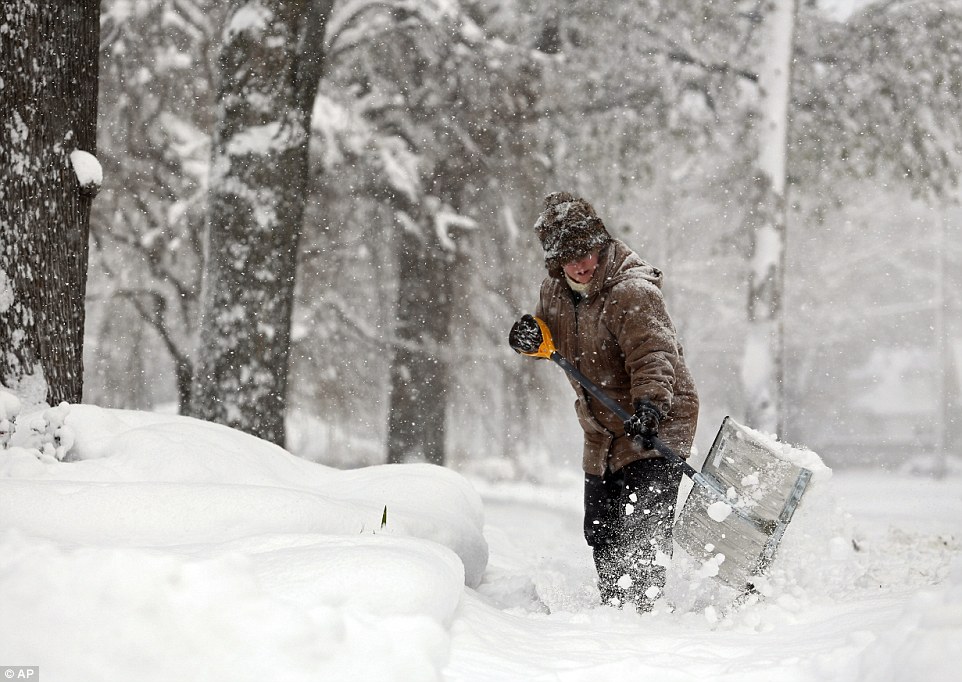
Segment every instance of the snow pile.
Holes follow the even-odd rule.
[[[945,680],[959,679],[959,662],[962,658],[962,641],[958,638],[962,631],[962,558],[956,556],[950,575],[943,585],[935,589],[923,590],[910,600],[896,620],[893,628],[884,633],[862,653],[860,662],[863,678],[875,682],[899,682],[918,679]]]
[[[953,666],[962,642],[962,570],[962,477],[940,481],[876,471],[842,471],[819,483],[789,527],[766,581],[759,581],[764,594],[733,607],[733,591],[723,592],[708,574],[696,578],[686,569],[684,552],[675,551],[664,598],[647,617],[599,606],[591,555],[581,536],[581,484],[575,479],[561,487],[481,486],[493,557],[477,595],[468,594],[454,627],[454,647],[447,682],[495,682],[532,680],[693,679],[760,682],[776,679],[803,682],[907,682],[920,679],[944,681],[958,679]]]
[[[278,680],[270,671],[283,670],[283,679],[437,680],[448,655],[449,628],[466,584],[480,583],[487,559],[479,497],[455,472],[428,465],[383,466],[342,472],[296,458],[280,448],[228,428],[181,417],[103,409],[90,406],[62,406],[56,414],[74,441],[62,462],[37,448],[15,447],[0,451],[0,636],[8,660],[37,662],[52,679],[169,679],[182,676],[185,664],[203,679]]]
[[[681,550],[670,561],[667,586],[653,613],[644,616],[600,605],[591,553],[582,536],[582,478],[577,470],[558,471],[553,484],[475,482],[476,489],[453,472],[426,465],[380,466],[350,472],[327,469],[230,429],[179,417],[71,406],[44,422],[72,442],[60,461],[37,447],[10,446],[0,452],[0,647],[8,664],[39,665],[46,680],[112,679],[167,680],[189,676],[212,680],[311,680],[413,682],[519,682],[534,680],[696,679],[747,682],[891,682],[956,679],[962,627],[962,476],[939,481],[875,471],[838,471],[807,493],[756,596],[733,607],[733,595],[718,588],[718,564],[688,570]],[[17,425],[34,423],[30,412],[18,416]],[[483,537],[478,488],[485,500]]]
[[[435,680],[448,652],[445,631],[430,611],[377,614],[346,600],[317,593],[304,584],[286,584],[281,560],[290,558],[265,547],[256,561],[229,550],[210,558],[194,558],[172,551],[95,547],[69,548],[8,533],[0,546],[0,590],[5,606],[0,616],[0,635],[8,658],[39,662],[46,676],[59,680],[140,679],[164,681],[181,678],[186,668],[202,679],[263,680],[369,679],[402,680]],[[351,589],[366,580],[400,580],[417,576],[412,592],[420,595],[420,604],[440,604],[461,592],[453,589],[457,571],[427,571],[438,557],[437,552],[396,551],[389,546],[371,546],[366,558],[349,552],[344,558],[310,566],[294,563],[303,573],[308,567],[320,584],[353,572],[355,580],[344,586]],[[402,557],[407,552],[414,561],[386,561],[379,572],[344,570],[362,560]],[[438,580],[443,597],[430,596],[422,582],[427,578]],[[368,655],[376,643],[378,656]],[[305,551],[301,560],[313,558]]]

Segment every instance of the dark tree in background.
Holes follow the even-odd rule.
[[[480,200],[486,189],[497,184],[502,149],[512,141],[535,105],[538,73],[531,51],[486,38],[483,13],[445,14],[426,3],[418,7],[419,14],[385,14],[382,25],[371,20],[371,29],[380,26],[391,39],[369,40],[357,49],[357,60],[368,68],[352,70],[355,81],[350,89],[361,94],[357,102],[372,130],[374,152],[364,159],[376,177],[371,188],[391,209],[397,283],[393,362],[390,375],[387,445],[387,462],[425,461],[440,465],[448,464],[451,441],[448,410],[466,375],[464,351],[452,344],[452,332],[466,327],[472,298],[464,295],[470,276],[467,263],[481,256],[479,225],[493,225]]]
[[[0,371],[2,383],[30,402],[80,402],[82,395],[83,364],[82,355],[90,205],[97,186],[81,187],[71,156],[78,150],[93,155],[96,149],[100,2],[96,0],[60,0],[56,2],[22,2],[4,0],[0,6],[5,31],[0,38],[0,63],[4,72],[0,81],[0,313]]]
[[[292,312],[298,245],[307,192],[309,135],[312,111],[324,60],[324,32],[333,1],[275,0],[238,3],[228,17],[221,54],[217,122],[212,154],[201,328],[191,401],[192,415],[231,426],[284,446],[285,415]]]
[[[412,207],[396,210],[399,232],[396,237],[398,265],[398,298],[395,354],[392,366],[387,457],[389,463],[423,460],[438,465],[445,465],[446,414],[449,392],[449,373],[456,371],[446,351],[455,310],[454,280],[458,272],[457,233],[474,226],[453,212],[445,214],[435,199],[418,211]]]

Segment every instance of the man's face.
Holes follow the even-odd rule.
[[[570,262],[563,266],[563,271],[570,279],[579,284],[587,284],[592,278],[598,266],[600,247],[581,258]]]

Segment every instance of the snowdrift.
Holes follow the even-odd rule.
[[[0,636],[7,661],[44,661],[44,674],[54,679],[175,679],[183,676],[185,661],[201,679],[272,679],[270,669],[284,669],[286,679],[435,679],[448,654],[448,629],[465,588],[481,582],[487,560],[480,497],[460,474],[433,465],[391,465],[344,472],[302,460],[273,445],[233,429],[188,418],[75,405],[20,419],[9,448],[0,452]],[[46,444],[35,442],[39,434],[55,434]],[[379,656],[364,655],[378,641]]]

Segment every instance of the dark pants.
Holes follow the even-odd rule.
[[[651,610],[655,595],[654,589],[648,594],[651,587],[664,588],[667,569],[655,563],[656,554],[661,553],[670,557],[672,553],[672,523],[682,473],[678,466],[663,458],[641,460],[628,464],[620,470],[602,477],[585,475],[585,506],[584,531],[587,542],[592,549],[599,580],[602,603],[622,606],[631,601],[641,611]]]

